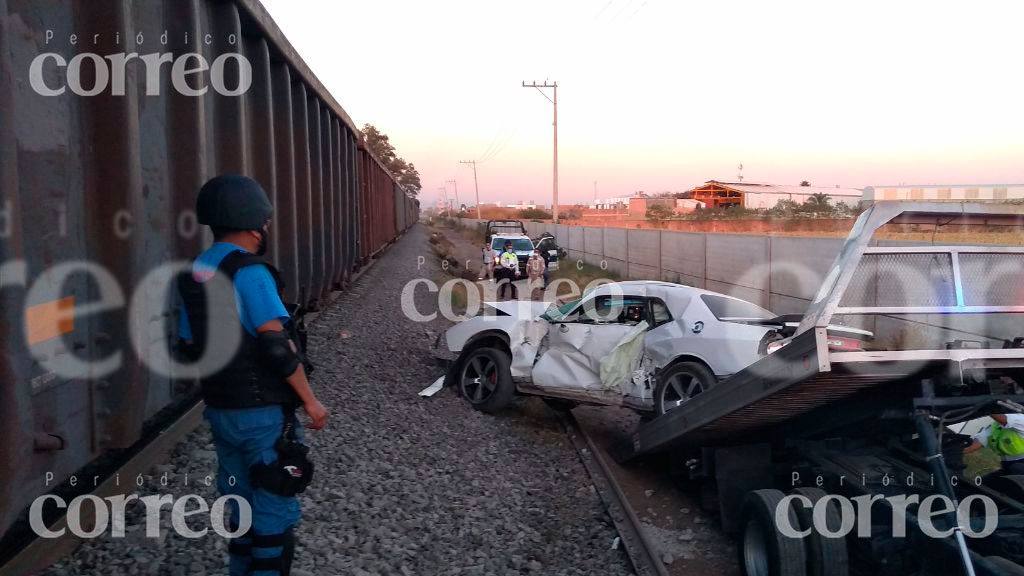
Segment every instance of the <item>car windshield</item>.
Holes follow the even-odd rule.
[[[775,317],[775,314],[754,304],[741,300],[720,296],[705,294],[700,297],[715,317],[720,320],[735,319],[771,319]]]
[[[526,238],[514,238],[510,239],[504,238],[495,238],[492,242],[492,248],[495,250],[500,251],[504,250],[504,245],[506,241],[511,241],[513,244],[513,249],[516,251],[532,251],[534,248],[530,240]]]
[[[563,318],[579,304],[582,299],[575,299],[560,306],[550,308],[540,317],[550,322],[556,322]]]

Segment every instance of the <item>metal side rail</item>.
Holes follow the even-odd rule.
[[[638,429],[628,446],[616,446],[614,456],[621,462],[678,445],[705,446],[746,443],[753,437],[763,439],[774,430],[782,430],[791,439],[826,433],[851,424],[847,408],[853,409],[866,390],[873,389],[872,394],[884,392],[873,400],[871,410],[861,412],[861,419],[881,418],[887,409],[909,408],[917,390],[913,383],[932,374],[960,374],[966,370],[1018,368],[1024,366],[1021,349],[963,350],[929,350],[898,352],[855,352],[830,354],[823,369],[818,357],[814,333],[809,331],[797,337],[788,345]],[[784,426],[821,413],[828,415],[826,419],[818,418],[814,426]],[[936,405],[962,403],[964,398],[951,397],[928,400]]]
[[[638,518],[632,509],[598,448],[580,426],[571,413],[560,414],[569,436],[588,472],[601,499],[614,523],[622,543],[632,563],[636,576],[669,576],[656,550],[646,536]]]
[[[661,451],[676,445],[707,446],[741,442],[822,407],[835,405],[869,388],[905,381],[907,377],[922,368],[922,362],[858,362],[840,363],[830,358],[830,370],[823,370],[818,356],[814,331],[809,331],[796,337],[790,344],[716,385],[677,408],[639,428],[628,446],[616,446],[614,455],[618,461],[625,462],[645,454]],[[791,436],[800,436],[791,428],[788,432]]]

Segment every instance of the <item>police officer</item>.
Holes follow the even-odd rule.
[[[974,442],[964,450],[966,454],[980,450],[983,446],[987,446],[1001,458],[1001,470],[995,475],[1017,474],[1024,474],[1024,414],[995,414],[990,416],[995,422],[974,436]]]
[[[514,283],[515,279],[519,277],[520,273],[519,268],[519,259],[513,248],[513,244],[511,240],[506,240],[504,244],[504,250],[499,259],[499,266],[496,276],[498,283],[498,296],[499,300],[506,300],[510,289],[511,293],[511,299],[518,299],[518,295],[517,288]]]
[[[225,366],[212,374],[200,375],[206,418],[210,423],[218,459],[218,487],[221,493],[241,496],[251,507],[251,528],[247,534],[228,542],[230,575],[276,576],[289,574],[294,548],[293,527],[301,515],[296,494],[303,490],[313,474],[295,417],[295,409],[301,405],[311,421],[306,426],[317,431],[325,426],[328,414],[313,392],[307,379],[302,340],[281,299],[282,282],[275,268],[261,258],[265,252],[272,207],[266,194],[257,182],[244,176],[224,175],[213,178],[202,187],[197,198],[197,221],[212,228],[215,243],[194,260],[191,273],[180,276],[178,286],[184,309],[179,321],[179,334],[188,359],[202,358],[208,326],[238,326],[240,343]],[[233,293],[220,300],[208,295],[203,284],[219,272],[231,280]],[[232,503],[230,523],[237,531],[240,509]]]

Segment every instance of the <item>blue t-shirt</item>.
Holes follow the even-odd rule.
[[[274,319],[278,319],[284,324],[290,318],[280,298],[273,276],[264,265],[251,265],[238,270],[234,278],[234,285],[237,309],[243,328],[252,335],[257,335],[256,328]],[[203,272],[213,273],[227,254],[236,251],[246,251],[234,244],[225,242],[216,242],[196,259],[193,265],[193,272],[200,276]],[[183,310],[179,317],[179,337],[186,340],[192,340],[192,334],[187,315]]]

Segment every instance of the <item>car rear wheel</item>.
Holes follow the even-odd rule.
[[[656,413],[660,416],[673,409],[678,407],[695,396],[709,389],[715,383],[715,377],[707,367],[697,362],[682,362],[668,368],[659,378],[659,382],[655,389],[654,400]]]
[[[477,410],[490,413],[500,411],[511,404],[514,394],[514,386],[510,371],[510,356],[502,350],[484,347],[471,351],[460,366],[458,383],[460,394]]]

